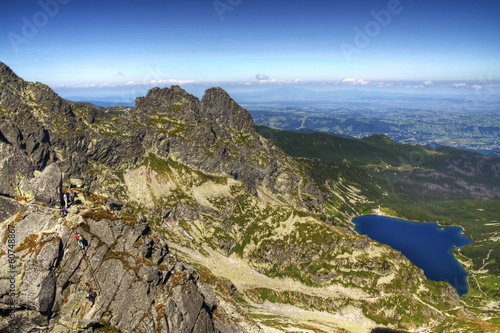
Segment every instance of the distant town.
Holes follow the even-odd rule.
[[[356,138],[366,137],[375,134],[383,134],[400,143],[436,146],[447,146],[474,151],[487,155],[500,156],[500,116],[498,102],[489,104],[481,108],[471,109],[445,107],[437,103],[428,102],[427,105],[412,108],[396,106],[389,107],[373,104],[354,103],[339,107],[335,105],[315,105],[253,104],[244,105],[252,114],[255,124],[290,131],[315,131]]]

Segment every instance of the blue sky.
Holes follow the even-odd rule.
[[[0,59],[26,80],[46,83],[63,96],[143,95],[150,87],[179,84],[189,90],[219,85],[230,92],[288,86],[327,89],[353,88],[372,90],[380,89],[416,92],[427,90],[473,93],[486,88],[498,94],[500,75],[500,2],[491,0],[440,2],[425,0],[353,1],[298,1],[224,0],[146,1],[17,0],[1,3],[0,8]]]

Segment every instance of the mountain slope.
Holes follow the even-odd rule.
[[[445,147],[434,149],[424,146],[399,144],[382,135],[375,135],[361,139],[346,138],[317,132],[311,133],[296,133],[283,131],[257,126],[257,131],[266,133],[268,137],[288,154],[295,157],[302,157],[336,163],[346,160],[357,166],[374,172],[374,176],[379,175],[378,180],[393,191],[408,193],[414,198],[419,198],[424,192],[427,199],[431,198],[437,200],[449,199],[453,200],[462,199],[470,199],[479,200],[500,198],[500,159],[486,156],[476,153]]]
[[[378,207],[388,213],[414,221],[437,221],[442,225],[458,225],[464,228],[464,233],[474,242],[453,252],[469,273],[469,282],[470,292],[460,299],[467,302],[468,309],[496,324],[500,324],[496,315],[500,309],[498,298],[498,286],[499,272],[497,263],[500,259],[498,212],[500,201],[500,159],[447,147],[433,149],[421,146],[411,146],[398,144],[382,135],[376,135],[359,140],[343,138],[321,133],[302,134],[257,127],[258,132],[264,132],[287,153],[295,157],[304,156],[313,160],[304,160],[308,165],[309,172],[318,184],[325,184],[327,179],[335,179],[334,174],[341,170],[342,174],[359,187],[364,195],[373,201],[365,205],[367,209]],[[350,168],[346,168],[344,160],[349,160]]]
[[[450,316],[474,321],[460,305],[455,290],[447,284],[428,281],[420,270],[395,251],[354,233],[350,220],[368,200],[354,184],[340,174],[324,183],[309,175],[310,165],[294,159],[255,132],[250,115],[219,88],[208,89],[201,101],[178,87],[152,89],[145,97],[138,98],[134,110],[119,113],[65,102],[43,85],[24,82],[0,63],[0,115],[3,151],[12,152],[0,165],[9,166],[8,160],[24,158],[26,170],[12,179],[19,170],[0,167],[0,184],[12,184],[0,197],[4,246],[8,246],[8,227],[15,224],[19,273],[15,290],[22,296],[16,307],[24,331],[42,326],[59,331],[70,331],[75,325],[87,331],[116,328],[122,331],[195,331],[204,332],[273,331],[284,328],[309,332],[340,331],[363,332],[380,325],[409,330],[438,326]],[[61,190],[75,184],[81,203],[70,208],[70,214],[64,219],[58,218]],[[81,302],[82,294],[90,285],[101,289],[95,308],[90,310]],[[83,234],[90,241],[86,256],[79,253],[67,227]],[[52,197],[38,194],[36,184],[51,178],[51,193],[59,197],[59,202],[44,199]],[[8,316],[9,285],[4,283],[0,292],[3,315]],[[8,253],[1,255],[2,267],[7,267]],[[4,316],[2,326],[13,330]],[[132,303],[127,296],[127,289],[133,291]]]

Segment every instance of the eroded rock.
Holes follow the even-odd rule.
[[[62,204],[62,174],[60,168],[55,164],[51,164],[44,169],[41,174],[33,183],[33,193],[36,201],[44,203],[50,206],[56,206]]]
[[[13,197],[26,195],[30,192],[30,188],[28,185],[29,180],[34,177],[34,173],[35,169],[26,155],[20,150],[9,144],[0,141],[0,194],[6,196]]]

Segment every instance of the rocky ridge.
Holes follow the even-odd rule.
[[[2,120],[1,131],[5,140],[17,148],[24,150],[39,170],[56,160],[67,177],[84,177],[89,187],[96,191],[101,191],[103,185],[96,177],[96,168],[106,168],[114,172],[133,165],[151,152],[163,158],[173,159],[205,172],[227,175],[247,183],[251,192],[257,195],[257,187],[263,186],[286,197],[297,189],[312,194],[316,207],[321,207],[322,195],[314,186],[301,187],[300,180],[303,176],[293,171],[299,169],[296,162],[266,140],[256,134],[251,117],[248,112],[237,105],[220,87],[207,90],[201,101],[177,86],[162,89],[154,88],[144,97],[137,98],[135,111],[111,121],[110,117],[99,109],[77,104],[69,104],[59,97],[48,87],[40,83],[26,82],[18,77],[4,64],[0,64],[2,74],[0,116]],[[287,199],[297,205],[304,205],[301,201],[289,196]]]
[[[178,259],[176,254],[171,252],[164,238],[145,224],[143,216],[93,208],[102,206],[104,198],[80,191],[77,199],[78,205],[69,209],[69,215],[65,218],[59,217],[59,199],[55,205],[50,200],[40,201],[21,197],[0,196],[3,235],[6,240],[7,230],[13,230],[16,257],[11,270],[16,272],[15,323],[10,323],[5,319],[0,321],[3,332],[36,332],[47,329],[53,332],[93,331],[108,327],[114,327],[125,332],[241,332],[258,328],[250,322],[245,329],[224,311],[211,287],[199,281],[199,275],[195,270]],[[44,186],[35,187],[43,198],[50,198],[53,192],[57,192],[60,200],[62,174],[56,164],[51,164],[37,177],[31,176],[31,184],[43,183]],[[2,160],[27,159],[21,151],[0,142],[0,148],[11,153],[2,155]],[[9,295],[10,279],[1,279],[0,284],[1,303],[5,305],[12,299]],[[90,308],[85,301],[85,295],[90,286],[98,291],[96,306]],[[3,250],[0,260],[2,270],[5,274],[10,266],[7,253]],[[83,251],[73,236],[77,232],[83,235],[88,246]],[[109,201],[108,207],[121,208],[115,201]],[[1,172],[2,180],[9,176],[8,172]],[[23,175],[29,178],[29,168]],[[4,248],[9,249],[8,243],[4,242]],[[15,169],[3,170],[14,173]]]
[[[329,186],[330,193],[324,194],[302,166],[255,132],[250,115],[219,88],[208,89],[201,101],[178,87],[152,89],[145,97],[138,98],[134,110],[126,113],[66,103],[42,84],[25,82],[0,63],[0,150],[7,153],[0,160],[0,184],[9,184],[0,196],[1,224],[6,248],[9,226],[15,226],[19,272],[16,282],[17,312],[21,327],[26,331],[48,328],[53,331],[118,329],[122,331],[207,332],[273,331],[284,327],[308,332],[329,331],[363,332],[380,325],[410,330],[432,327],[467,313],[458,302],[458,295],[448,284],[427,281],[423,273],[397,252],[352,232],[347,221],[356,211],[356,204],[365,200],[358,190],[340,178]],[[59,218],[61,179],[64,186],[77,185],[79,204],[71,208],[67,219]],[[9,283],[4,278],[0,292],[4,330],[14,329],[8,323]],[[89,286],[101,289],[95,307],[90,310],[81,299]],[[70,233],[81,232],[90,243],[86,254],[82,254]],[[0,257],[3,267],[7,267],[8,254],[6,250]],[[59,195],[59,204],[53,201],[49,192]],[[67,127],[60,119],[73,124]]]

